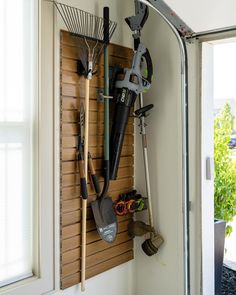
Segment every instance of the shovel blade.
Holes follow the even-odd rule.
[[[117,220],[113,205],[111,198],[106,196],[91,203],[91,205],[96,225],[98,233],[103,240],[109,243],[113,243],[115,239],[117,234]]]

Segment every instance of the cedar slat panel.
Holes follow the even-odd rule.
[[[82,84],[82,77],[79,84],[80,85],[75,85],[66,83],[62,83],[61,86],[61,92],[62,96],[76,97],[83,98],[85,97],[85,87],[83,82]],[[90,99],[92,99],[96,100],[97,98],[97,87],[92,87],[92,83],[91,85],[89,95]],[[99,88],[103,86],[104,85],[98,85]]]
[[[80,282],[81,207],[80,186],[78,167],[76,161],[76,145],[78,129],[78,112],[80,105],[80,101],[84,100],[85,92],[85,78],[77,76],[77,64],[79,57],[79,53],[78,46],[81,46],[79,38],[73,36],[67,32],[61,31],[61,74],[61,145],[60,149],[61,167],[61,185],[60,189],[61,195],[61,279],[61,288],[64,289]],[[127,226],[133,216],[130,215],[118,216],[118,234],[114,243],[108,244],[101,239],[97,232],[90,204],[97,198],[89,178],[88,180],[88,190],[89,196],[87,210],[87,270],[86,277],[89,278],[113,267],[133,259],[133,242],[127,234]],[[96,66],[97,73],[90,82],[89,145],[89,150],[94,160],[94,164],[101,187],[103,187],[103,157],[104,109],[104,104],[97,101],[97,94],[98,88],[102,88],[104,83],[104,75],[103,58],[101,58],[97,67]],[[133,118],[129,118],[129,120],[123,145],[118,173],[118,177],[116,181],[111,181],[108,194],[115,201],[120,194],[132,190],[134,184],[133,175],[134,131]],[[116,65],[123,67],[130,67],[132,62],[133,50],[124,47],[110,44],[109,49],[109,53],[110,57],[109,62],[111,66]]]
[[[75,199],[62,201],[61,203],[63,216],[62,215],[62,219],[68,213],[72,212],[72,211],[76,212],[77,210],[81,208],[81,198],[77,198]],[[111,196],[113,201],[117,200],[120,194],[125,193],[123,192],[128,192],[131,190],[127,190],[121,189],[120,190],[114,191],[109,190],[109,196]],[[89,207],[90,203],[96,199],[96,196],[94,195],[90,195],[88,198],[88,205]]]
[[[80,223],[75,223],[77,224],[74,224],[63,227],[62,228],[64,240],[67,244],[70,243],[66,240],[75,236],[79,236],[81,234],[81,230]],[[95,241],[100,239],[100,238],[97,232],[96,227],[94,220],[95,219],[91,219],[87,221],[87,233],[88,231],[87,240],[87,244],[88,244]],[[125,217],[121,216],[124,218],[121,218],[118,222],[118,231],[119,233],[127,230],[127,226],[130,221],[130,216],[127,220],[127,216]],[[124,219],[126,220],[121,220]]]
[[[114,44],[111,43],[109,46],[109,54],[112,55],[130,59],[132,58],[132,50],[130,50],[130,49],[120,45]],[[73,36],[67,32],[65,31],[64,30],[62,35],[61,42],[61,43],[67,45],[73,46],[77,46],[78,42],[77,37]]]
[[[132,241],[133,242],[127,234],[127,232],[123,232],[118,234],[114,243],[110,244],[107,243],[101,240],[98,241],[90,244],[87,247],[87,256],[89,256],[109,248],[112,247],[116,246],[120,244],[128,241]],[[80,247],[73,249],[66,252],[62,253],[61,257],[62,261],[62,265],[63,265],[74,262],[74,261],[78,260],[78,256],[80,251],[81,251]]]
[[[133,240],[130,240],[126,242],[118,245],[119,246],[114,246],[107,249],[103,251],[99,252],[87,257],[86,264],[87,262],[87,267],[89,268],[114,257],[122,254],[131,250],[132,250],[133,246]]]
[[[87,256],[86,264],[88,268],[92,267],[122,254],[130,251],[133,247],[133,242],[131,239],[130,241],[117,245],[119,246],[114,246],[107,249],[98,253],[96,253],[88,257]],[[62,279],[75,273],[80,271],[80,268],[81,264],[80,260],[78,260],[71,263],[64,265],[61,273]]]
[[[62,122],[69,123],[77,123],[78,121],[78,111],[76,110],[71,111],[65,110],[66,111],[62,111],[62,117],[61,115]],[[98,122],[98,121],[103,123],[104,121],[104,116],[103,112],[91,111],[89,113],[89,118],[90,122]]]
[[[61,149],[61,161],[71,161],[75,159],[76,157],[76,149],[74,148],[69,148],[65,149]],[[89,144],[89,150],[93,158],[93,159],[102,158],[103,158],[103,147],[99,147],[99,145],[97,148]],[[131,156],[132,156],[134,152],[134,148],[133,145],[122,146],[121,156],[126,156],[124,157]]]
[[[62,227],[63,236],[64,240],[66,240],[74,236],[80,235],[81,232],[80,223],[76,223],[74,224]],[[87,232],[91,231],[95,229],[95,224],[94,219],[89,219],[87,223]],[[78,215],[81,213],[77,211]],[[88,214],[91,215],[92,218],[92,214]],[[92,209],[88,210],[91,211],[91,210]],[[124,228],[124,226],[121,227]]]
[[[67,226],[69,227],[62,228],[64,238],[61,243],[61,249],[62,253],[79,247],[81,242],[81,238],[80,234],[81,232],[80,223],[79,223],[72,226]],[[100,240],[100,238],[97,232],[97,230],[94,230],[87,232],[87,247],[92,243]],[[128,236],[127,231],[127,224],[129,223],[129,219],[128,221],[118,223],[118,233],[123,232],[125,232]],[[94,220],[88,220],[87,230],[88,230],[94,227]],[[76,236],[75,233],[79,233]]]
[[[133,178],[128,178],[124,179],[113,181],[110,182],[110,187],[109,191],[124,190],[124,191],[131,190],[134,184],[133,182]],[[62,199],[60,200],[69,200],[80,197],[80,186],[72,186],[70,187],[62,188]],[[94,194],[93,190],[89,185],[88,187],[88,193],[90,194]],[[103,186],[103,182],[101,182],[100,185]]]
[[[63,58],[68,58],[76,60],[79,59],[79,49],[74,46],[62,45],[61,48],[61,54]],[[123,67],[126,68],[131,66],[131,62],[129,59],[118,56],[112,56],[112,57],[109,62],[110,65],[113,66],[118,65]],[[99,65],[104,66],[103,65],[103,62],[102,55],[99,62]],[[98,70],[99,68],[99,66],[98,65]]]
[[[97,274],[108,270],[123,263],[133,259],[133,250],[132,250],[120,255],[115,257],[97,265],[93,267],[89,268],[88,267],[86,278],[89,278],[94,276]]]
[[[70,111],[66,110],[65,111],[63,110],[61,115],[61,119],[63,123],[78,123],[78,110],[74,110]],[[94,111],[90,111],[89,114],[89,120],[91,123],[95,123],[104,124],[104,113],[102,112]],[[133,125],[133,118],[130,117],[128,120],[128,125]]]
[[[68,186],[79,185],[80,183],[80,177],[78,173],[74,173],[72,174],[68,174],[62,175],[61,180],[61,186],[64,187]],[[123,167],[118,170],[117,179],[118,180],[123,178],[132,177],[134,171],[133,166],[129,166],[131,167]],[[97,177],[99,182],[102,182],[103,180],[103,176],[102,178],[103,172],[104,171],[98,170],[96,172]],[[89,178],[88,183],[91,183],[90,179]],[[95,191],[94,192],[95,194]]]
[[[63,162],[62,165],[62,174],[77,173],[78,171],[78,165],[73,161],[69,161],[67,162]],[[134,163],[133,158],[134,157],[129,156],[127,157],[121,157],[120,162],[119,168],[133,166]],[[95,170],[102,170],[103,164],[103,159],[94,159],[93,162]]]
[[[61,130],[62,134],[62,136],[77,135],[78,133],[78,124],[74,123],[64,123]],[[92,136],[103,135],[104,131],[104,126],[103,122],[95,123],[93,123],[93,122],[89,124],[89,132],[90,136]],[[128,122],[126,129],[126,134],[133,134],[134,130],[134,128],[133,124],[129,124]]]
[[[78,207],[79,207],[77,211],[72,211],[68,213],[64,213],[61,219],[61,226],[63,227],[71,225],[77,223],[81,221],[81,210],[80,212],[81,206],[81,202],[79,202]],[[123,221],[130,218],[129,214],[124,216],[118,217],[118,221]],[[93,221],[93,217],[92,212],[88,211],[90,214],[90,219],[91,217]],[[114,197],[111,199],[115,200],[117,199],[117,195],[116,197],[111,196]],[[97,196],[93,196],[93,201],[95,201],[96,197]],[[95,223],[93,228],[92,225],[90,226],[92,227],[88,229],[91,229],[95,228]],[[91,208],[89,206],[88,210]]]
[[[77,75],[77,60],[73,59],[68,59],[70,58],[63,57],[62,60],[62,70],[72,74],[76,73]],[[100,86],[103,83],[101,79],[103,79],[104,75],[104,70],[102,62],[101,65],[96,66],[96,71],[100,78],[99,82]],[[122,64],[120,64],[119,60],[116,59],[117,63],[114,60],[111,64],[110,62],[111,66],[118,66],[122,67]],[[127,68],[131,67],[132,63],[127,60],[126,65],[125,67]],[[96,75],[94,75],[91,82],[94,86],[95,81],[94,83],[93,79],[95,79]],[[83,77],[78,77],[81,79],[83,79]],[[63,83],[65,81],[64,79]]]
[[[63,136],[61,139],[61,144],[62,148],[75,148],[77,143],[77,137],[76,135],[72,136]],[[103,136],[98,135],[96,136],[89,136],[89,145],[94,147],[95,146],[102,146],[104,141],[104,140]],[[124,136],[124,140],[123,144],[126,145],[133,145],[134,138],[133,135],[129,134],[127,134]]]
[[[115,257],[100,264],[95,266],[88,269],[86,275],[86,279],[90,278],[94,276],[117,266],[133,259],[133,252],[132,250],[120,255]],[[81,281],[80,280],[80,272],[78,272],[61,280],[61,289],[65,289],[76,284]]]
[[[61,108],[64,110],[78,110],[79,107],[78,100],[77,98],[68,96],[62,96]],[[96,111],[103,112],[104,107],[103,106],[103,105],[95,100],[91,100],[90,103],[90,111]]]
[[[69,84],[73,84],[77,86],[79,83],[81,87],[84,87],[84,78],[79,76],[76,72],[64,71],[62,73],[61,79],[62,83]],[[90,87],[104,87],[104,77],[99,74],[101,73],[97,73],[98,75],[93,76],[93,77],[90,82]]]
[[[74,210],[68,213],[64,213],[61,218],[61,225],[62,227],[77,223],[81,221],[81,219],[82,215],[80,210],[73,211],[76,209],[72,209]],[[80,205],[80,202],[77,203]],[[76,200],[78,201],[77,198]]]

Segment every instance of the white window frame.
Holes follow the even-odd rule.
[[[191,272],[190,276],[191,280],[191,294],[198,295],[214,295],[214,206],[213,193],[214,185],[213,180],[206,179],[206,158],[212,158],[213,153],[212,144],[208,140],[210,134],[214,134],[212,130],[213,126],[208,126],[211,119],[207,113],[207,109],[213,103],[206,99],[211,91],[210,86],[207,81],[203,81],[206,76],[210,74],[211,68],[210,64],[211,54],[211,44],[219,40],[234,38],[236,37],[236,30],[226,30],[211,32],[208,34],[200,36],[196,39],[194,38],[187,44],[189,57],[188,59],[189,67],[189,94],[190,98],[189,105],[189,132],[190,138],[189,142],[190,146],[190,199],[191,203],[190,220],[190,246]],[[209,61],[203,72],[202,65],[203,60],[208,56]],[[202,48],[203,44],[208,47],[205,53],[205,58],[202,54]],[[213,172],[213,166],[210,171]],[[208,198],[211,193],[212,197]],[[212,233],[209,235],[209,230]],[[209,224],[209,217],[211,220]]]
[[[37,34],[38,45],[35,47],[36,51],[37,61],[35,65],[36,73],[35,94],[38,98],[39,103],[38,108],[38,126],[35,126],[36,132],[36,138],[34,138],[36,143],[38,158],[35,166],[38,167],[35,180],[38,198],[34,209],[34,216],[37,221],[34,226],[33,233],[34,243],[37,249],[34,249],[37,257],[34,257],[35,264],[33,270],[34,276],[0,288],[0,294],[13,295],[39,295],[55,291],[55,271],[54,230],[54,153],[53,146],[54,142],[53,117],[54,111],[53,106],[54,92],[53,67],[54,63],[53,44],[54,33],[53,30],[53,5],[49,2],[41,0],[37,0],[38,4],[38,11],[36,17],[38,21],[38,25],[34,32]]]

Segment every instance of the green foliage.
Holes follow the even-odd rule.
[[[214,161],[215,169],[214,188],[215,210],[215,218],[224,220],[228,222],[232,221],[234,216],[236,215],[236,164],[230,156],[230,151],[228,145],[232,131],[232,116],[230,106],[227,102],[219,115],[215,120],[214,125]],[[226,235],[230,235],[232,231],[232,227],[229,225],[227,225],[226,230]]]

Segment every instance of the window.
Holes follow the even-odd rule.
[[[52,19],[52,11],[48,3],[42,3],[38,0],[0,0],[0,139],[0,292],[10,290],[10,294],[33,294],[38,295],[52,290],[54,273],[53,258],[53,243],[54,239],[53,232],[53,130],[52,120],[53,116],[53,96],[51,91],[53,83],[52,69],[41,56],[40,49],[51,53],[46,56],[53,61],[52,48],[53,41],[46,45],[45,40],[41,41],[40,32],[47,34],[45,27],[41,28],[41,19],[45,14]],[[51,77],[45,81],[45,71]],[[52,23],[49,24],[48,31],[52,28]],[[46,86],[46,82],[51,84]],[[22,284],[22,279],[26,279]]]
[[[32,65],[34,64],[34,35],[32,29],[32,21],[33,1],[15,0],[0,0],[0,35],[2,40],[0,48],[0,163],[0,230],[1,234],[0,251],[0,286],[5,285],[18,280],[32,275],[33,261],[33,247],[32,230],[33,224],[32,211],[34,198],[33,183],[34,176],[35,150],[33,139],[35,134],[34,125],[34,110],[37,104],[34,92],[35,69]]]

